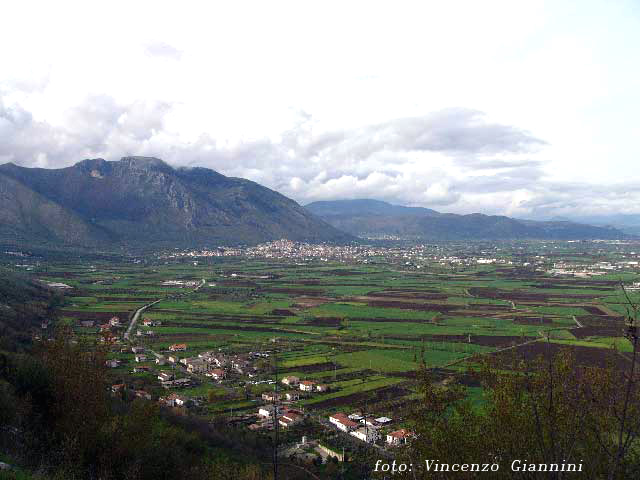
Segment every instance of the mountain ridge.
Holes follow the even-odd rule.
[[[462,215],[438,212],[434,210],[418,207],[405,207],[371,199],[313,202],[304,206],[310,211],[337,228],[359,237],[392,236],[423,240],[465,240],[545,239],[617,239],[626,237],[623,233],[615,228],[599,227],[570,222],[546,222],[522,220],[500,215],[488,215],[477,213]]]
[[[28,168],[10,164],[0,165],[0,239],[4,241],[50,243],[74,245],[131,245],[140,244],[172,246],[205,246],[251,244],[283,238],[300,241],[343,243],[353,241],[354,237],[337,230],[314,216],[291,199],[250,180],[228,177],[207,168],[174,168],[156,157],[124,157],[118,161],[99,159],[86,159],[68,167],[57,169]]]

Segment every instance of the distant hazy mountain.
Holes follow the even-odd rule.
[[[357,199],[353,200],[320,201],[314,202],[305,207],[317,215],[322,216],[357,215],[362,215],[403,216],[411,216],[440,215],[440,213],[431,209],[420,207],[410,207],[395,205],[382,201],[370,199]]]
[[[84,160],[68,168],[56,169],[24,168],[11,163],[0,165],[0,243],[24,244],[113,245],[117,244],[183,246],[249,244],[283,238],[301,241],[326,242],[345,242],[353,240],[351,236],[337,230],[316,217],[289,198],[249,180],[227,177],[207,168],[173,168],[159,159],[144,157],[127,157],[113,163],[102,159]]]
[[[578,216],[574,218],[565,218],[566,220],[598,226],[606,226],[618,229],[625,233],[632,235],[640,235],[640,215],[636,214],[613,214],[611,215]]]
[[[536,222],[515,219],[504,216],[490,216],[476,213],[468,215],[444,214],[430,209],[398,206],[375,200],[362,199],[358,200],[327,201],[310,203],[306,208],[337,228],[357,236],[378,236],[387,235],[427,240],[486,239],[516,239],[520,238],[539,239],[588,239],[592,238],[607,239],[623,238],[624,234],[620,231],[612,228],[598,227],[563,221]]]

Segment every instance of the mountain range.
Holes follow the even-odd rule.
[[[504,216],[486,215],[477,213],[465,215],[438,212],[429,208],[399,206],[376,200],[366,199],[351,200],[321,201],[306,205],[307,209],[335,227],[356,236],[363,237],[396,237],[415,240],[459,240],[486,239],[490,240],[517,239],[619,239],[625,236],[621,231],[610,227],[598,227],[567,221],[536,221],[516,219]]]
[[[174,168],[157,158],[145,157],[126,157],[117,162],[98,159],[84,160],[70,167],[58,169],[24,168],[11,163],[0,165],[0,244],[49,244],[75,246],[112,246],[116,245],[155,246],[203,246],[253,244],[283,238],[299,241],[345,243],[355,239],[327,224],[289,198],[249,180],[227,177],[207,168]]]
[[[616,228],[629,235],[640,235],[640,215],[636,214],[612,214],[608,215],[601,215],[579,216],[570,218],[564,217],[555,217],[549,220],[564,220],[598,226],[604,226]]]
[[[198,247],[228,245],[249,245],[284,238],[296,241],[343,244],[357,241],[357,237],[394,236],[412,240],[532,239],[608,239],[623,238],[624,234],[616,228],[591,226],[567,221],[534,221],[479,214],[461,215],[442,213],[427,208],[401,206],[369,199],[314,202],[304,207],[279,193],[249,180],[225,176],[208,168],[175,168],[154,157],[125,157],[120,160],[88,159],[69,167],[57,169],[28,168],[9,163],[0,166],[0,244],[81,247]]]

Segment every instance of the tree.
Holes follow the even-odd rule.
[[[484,360],[479,371],[471,372],[481,378],[485,389],[485,403],[475,408],[467,398],[465,390],[461,385],[440,386],[432,381],[431,372],[422,365],[420,387],[423,401],[413,416],[416,439],[405,454],[410,462],[420,466],[428,458],[444,463],[500,463],[500,471],[492,473],[492,478],[523,478],[522,472],[512,472],[510,466],[513,459],[532,464],[582,464],[581,473],[528,473],[528,478],[597,478],[624,479],[637,474],[640,458],[636,443],[640,411],[640,400],[631,361],[627,371],[612,363],[602,367],[586,367],[578,364],[569,350],[526,362],[513,356],[491,361]],[[474,473],[459,472],[442,478],[474,478]],[[417,478],[428,478],[429,473],[422,471]]]

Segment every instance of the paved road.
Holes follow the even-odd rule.
[[[125,341],[130,341],[130,335],[140,317],[141,314],[149,308],[158,303],[168,298],[184,296],[188,294],[193,293],[197,291],[207,283],[203,278],[201,282],[194,290],[176,295],[169,295],[166,297],[159,299],[144,306],[136,310],[126,331],[124,336]]]
[[[162,301],[164,299],[159,299],[140,308],[136,310],[126,331],[123,338],[127,341],[130,341],[130,334],[137,322],[141,314],[146,310],[152,306]]]

